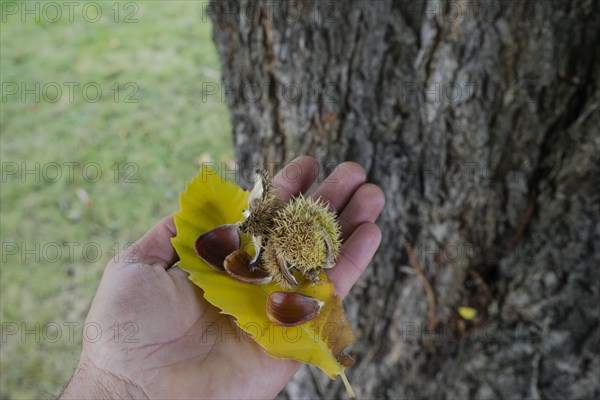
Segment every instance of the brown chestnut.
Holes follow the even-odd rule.
[[[269,295],[266,307],[267,315],[270,321],[278,325],[287,327],[300,325],[309,321],[317,317],[324,303],[318,299],[302,294],[291,292],[274,292]]]

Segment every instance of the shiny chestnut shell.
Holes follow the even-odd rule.
[[[298,293],[290,292],[272,292],[268,298],[266,307],[268,319],[275,324],[286,327],[297,326],[312,320],[317,317],[324,303],[321,301],[312,297]]]
[[[203,259],[207,264],[219,271],[224,271],[224,261],[229,255],[240,248],[241,240],[237,225],[233,224],[225,224],[204,233],[197,238],[194,244],[194,249],[197,255]]]
[[[233,278],[239,281],[252,284],[266,284],[271,282],[272,278],[267,271],[259,268],[250,269],[251,256],[245,251],[240,249],[227,256],[223,264],[226,272]]]

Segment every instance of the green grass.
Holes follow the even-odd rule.
[[[146,231],[159,219],[178,209],[178,194],[197,171],[200,160],[232,160],[229,113],[219,94],[202,99],[203,82],[220,82],[219,62],[203,10],[206,3],[199,1],[152,1],[122,2],[116,19],[113,1],[102,2],[102,19],[93,23],[85,20],[82,12],[83,2],[74,12],[74,21],[70,23],[67,8],[62,8],[62,18],[57,22],[45,21],[55,17],[52,9],[43,14],[44,1],[40,3],[40,19],[37,23],[34,16],[6,15],[6,4],[11,3],[20,9],[25,6],[20,2],[3,2],[0,43],[2,94],[0,127],[2,172],[0,199],[2,254],[0,277],[2,335],[0,369],[0,398],[35,398],[56,396],[70,376],[78,358],[83,321],[105,265],[114,254]],[[8,86],[25,84],[32,89],[37,81],[47,90],[37,102],[32,95],[8,95]],[[81,88],[88,83],[96,83],[103,91],[98,102],[85,100]],[[71,102],[66,82],[78,82]],[[124,18],[132,12],[139,22],[125,23]],[[54,103],[56,85],[62,88],[62,96]],[[68,323],[79,323],[70,339]],[[56,326],[62,328],[62,336],[55,341]],[[22,337],[23,327],[37,332]],[[62,176],[56,180],[56,165],[60,166]],[[127,95],[138,102],[124,102]],[[9,335],[11,329],[17,327],[18,334]],[[96,170],[102,171],[102,177],[95,178]],[[23,168],[36,171],[25,175]],[[68,177],[70,165],[74,176]],[[113,97],[118,89],[119,101]]]

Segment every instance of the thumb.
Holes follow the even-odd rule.
[[[134,243],[124,254],[126,262],[137,262],[147,264],[158,264],[167,269],[171,267],[179,259],[170,239],[176,236],[176,229],[173,216],[172,214],[161,220],[141,238]]]

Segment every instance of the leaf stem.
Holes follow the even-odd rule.
[[[354,399],[356,398],[355,394],[350,384],[350,383],[342,370],[340,373],[340,375],[344,384],[346,390],[349,397],[349,398]]]

